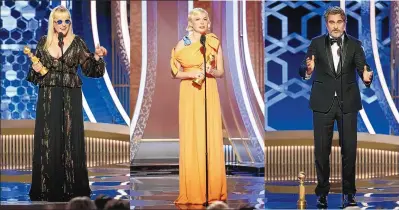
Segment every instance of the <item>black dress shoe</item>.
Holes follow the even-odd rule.
[[[344,206],[343,206],[344,208],[350,206],[357,206],[357,203],[355,199],[355,195],[353,194],[345,194],[344,197]]]
[[[326,208],[328,207],[327,202],[327,197],[326,195],[322,195],[318,197],[317,202],[317,208]]]

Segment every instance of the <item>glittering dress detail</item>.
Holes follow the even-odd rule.
[[[96,61],[93,53],[90,52],[85,43],[79,36],[75,36],[69,47],[65,51],[63,60],[52,57],[44,45],[47,37],[43,36],[39,41],[35,54],[49,71],[46,75],[42,76],[31,68],[29,70],[27,81],[39,86],[34,136],[34,145],[32,171],[32,184],[29,194],[32,201],[42,201],[65,202],[74,197],[81,196],[90,196],[91,192],[89,184],[85,149],[83,115],[82,106],[81,80],[77,74],[78,68],[80,65],[83,75],[96,78],[102,77],[105,71],[105,63],[102,59]]]

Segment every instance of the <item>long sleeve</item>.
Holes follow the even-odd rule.
[[[43,76],[39,73],[35,71],[32,67],[32,63],[30,62],[28,73],[26,79],[28,81],[36,85],[38,84],[40,80],[42,80],[45,75]],[[44,45],[46,41],[46,36],[43,36],[39,41],[36,48],[34,55],[38,58],[40,59],[42,57],[43,49]],[[43,65],[44,67],[44,63],[41,61]]]
[[[308,48],[307,53],[305,57],[301,63],[299,70],[299,76],[300,74],[301,78],[306,79],[304,80],[310,79],[311,75],[308,75],[307,73],[307,69],[306,60],[307,58],[311,58],[313,54],[314,55],[316,55],[316,49],[315,45],[314,40],[312,40],[309,47]],[[317,60],[316,56],[315,56],[315,60]]]
[[[364,51],[362,47],[362,43],[359,41],[355,50],[355,54],[354,58],[357,71],[359,75],[366,87],[370,87],[370,86],[372,82],[372,78],[370,82],[371,83],[365,83],[363,77],[364,67],[366,64],[367,71],[371,71],[370,67],[369,66],[366,62],[366,59]]]
[[[85,76],[95,78],[99,78],[103,76],[105,72],[105,62],[101,57],[97,62],[94,57],[94,53],[91,53],[87,47],[85,43],[80,37],[75,37],[79,39],[79,43],[78,41],[80,51],[79,56],[79,63],[81,67],[82,71],[82,72]]]

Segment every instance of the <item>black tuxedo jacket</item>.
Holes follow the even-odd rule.
[[[342,60],[343,65],[341,70],[339,62],[337,72],[335,71],[329,35],[325,34],[313,39],[308,49],[307,54],[300,67],[299,73],[302,78],[305,79],[307,67],[306,66],[306,58],[315,56],[315,68],[311,76],[313,80],[310,99],[310,108],[314,111],[327,113],[329,111],[333,103],[334,97],[336,93],[343,106],[343,113],[356,112],[362,109],[360,93],[357,81],[356,73],[363,79],[364,66],[366,65],[369,72],[370,70],[369,66],[366,62],[364,53],[361,42],[353,37],[344,33]],[[367,84],[363,83],[368,87],[370,87],[371,82]],[[341,95],[341,78],[343,90]]]

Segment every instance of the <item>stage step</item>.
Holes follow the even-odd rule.
[[[148,163],[146,164],[142,163],[140,164],[133,164],[130,168],[130,172],[131,176],[157,176],[161,175],[165,176],[170,175],[174,175],[178,174],[178,164],[164,164]],[[226,163],[226,174],[232,176],[253,176],[257,177],[264,176],[264,166],[260,165],[238,164],[232,164]]]

